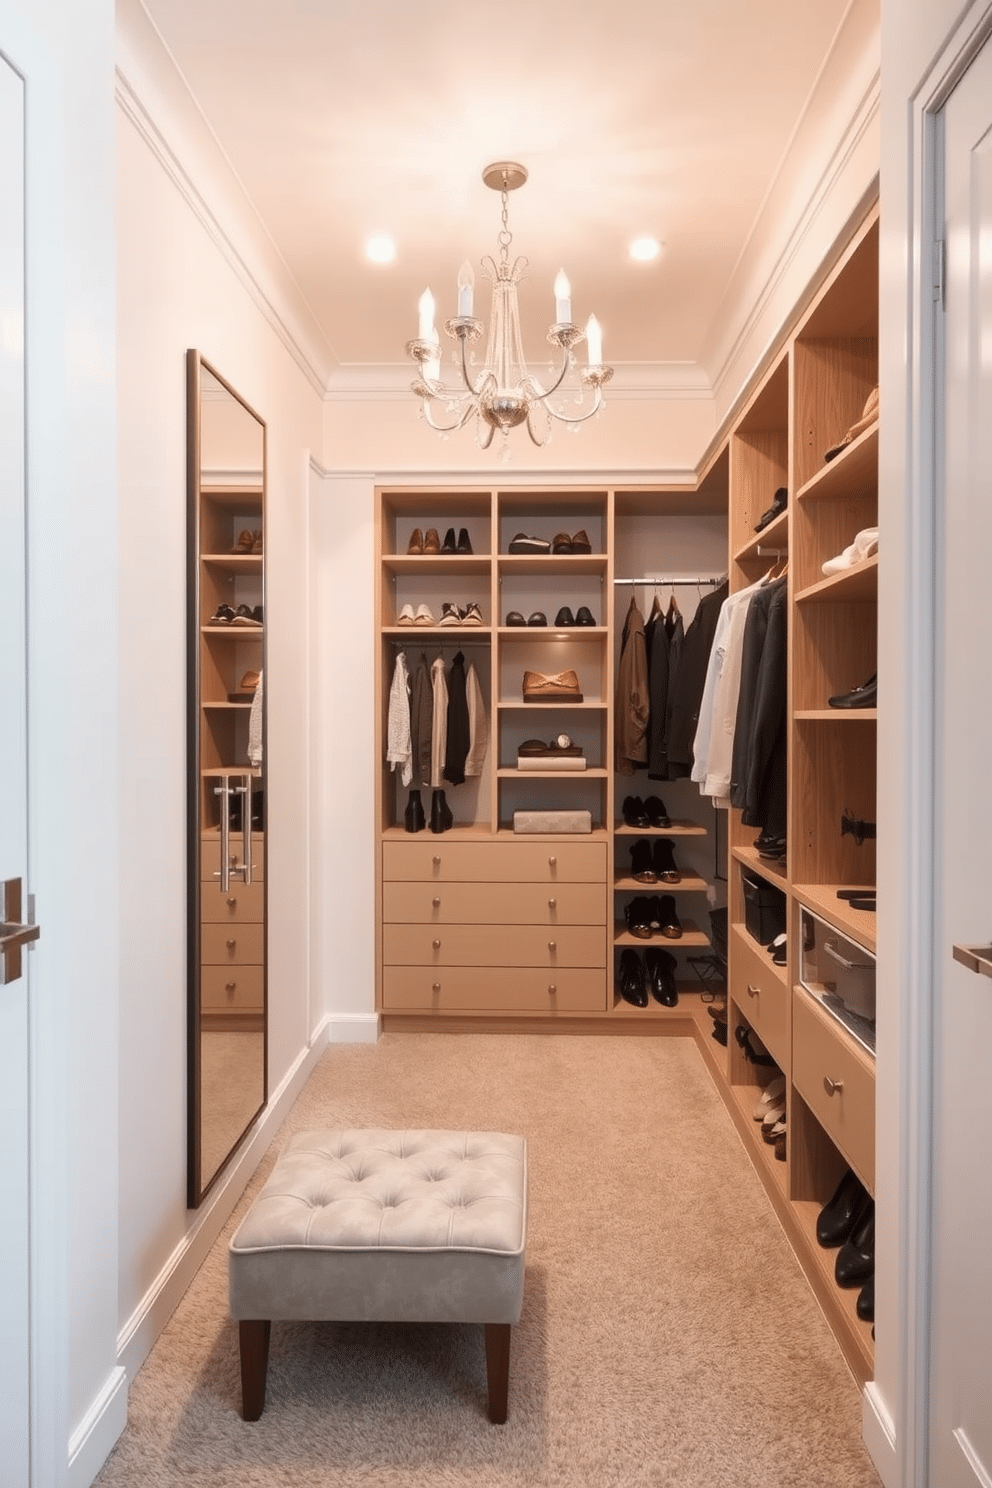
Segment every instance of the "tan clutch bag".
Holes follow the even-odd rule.
[[[535,671],[525,671],[523,679],[523,699],[525,703],[540,702],[557,702],[564,701],[581,703],[583,699],[576,672],[570,668],[566,670],[549,676]]]

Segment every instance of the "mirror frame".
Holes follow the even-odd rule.
[[[196,1210],[221,1175],[268,1102],[268,956],[267,789],[262,796],[263,865],[262,1088],[262,1099],[211,1173],[203,1174],[202,1009],[201,982],[201,805],[201,580],[202,420],[201,416],[202,372],[206,372],[259,424],[262,441],[261,489],[262,529],[264,533],[267,489],[267,423],[195,347],[186,352],[187,442],[187,685],[186,720],[187,792],[187,1205]],[[263,694],[261,779],[264,783],[267,771],[267,705]],[[261,639],[263,675],[267,659],[267,624],[263,624]],[[263,616],[267,616],[264,560],[261,575]],[[250,799],[241,808],[251,810]]]

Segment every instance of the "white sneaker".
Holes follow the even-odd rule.
[[[421,604],[417,607],[414,623],[421,626],[432,626],[436,623],[433,615],[427,604]]]
[[[824,562],[821,571],[828,576],[845,571],[877,552],[879,531],[877,526],[862,530],[857,534],[852,543],[839,555]]]

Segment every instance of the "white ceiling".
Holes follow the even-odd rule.
[[[698,362],[728,285],[851,0],[507,0],[488,5],[469,0],[199,0],[142,0],[150,17],[319,323],[341,374],[404,361],[403,343],[416,333],[416,300],[429,284],[438,302],[438,321],[455,313],[457,268],[496,250],[501,201],[481,181],[482,168],[495,159],[520,160],[531,176],[510,199],[511,252],[531,260],[521,297],[525,343],[539,343],[553,318],[552,281],[562,265],[571,279],[576,322],[595,311],[604,329],[604,359],[618,366]],[[363,243],[375,229],[389,233],[397,243],[397,262],[379,267],[364,260]],[[652,265],[631,262],[626,245],[638,234],[656,235],[666,246]],[[484,282],[477,284],[476,314],[488,319]]]

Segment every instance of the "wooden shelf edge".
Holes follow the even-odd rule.
[[[798,604],[814,601],[849,602],[877,597],[878,554],[877,553],[840,573],[826,576],[794,594],[794,600]]]
[[[642,883],[627,875],[618,874],[614,876],[613,887],[615,891],[645,894],[656,896],[669,893],[690,892],[696,893],[707,891],[710,886],[707,880],[693,875],[684,875],[678,884],[657,882],[653,883]]]
[[[852,910],[846,901],[835,898],[837,889],[846,886],[838,884],[823,885],[793,884],[793,894],[799,903],[871,952],[876,955],[877,913],[866,910]],[[869,887],[865,892],[870,893]]]

